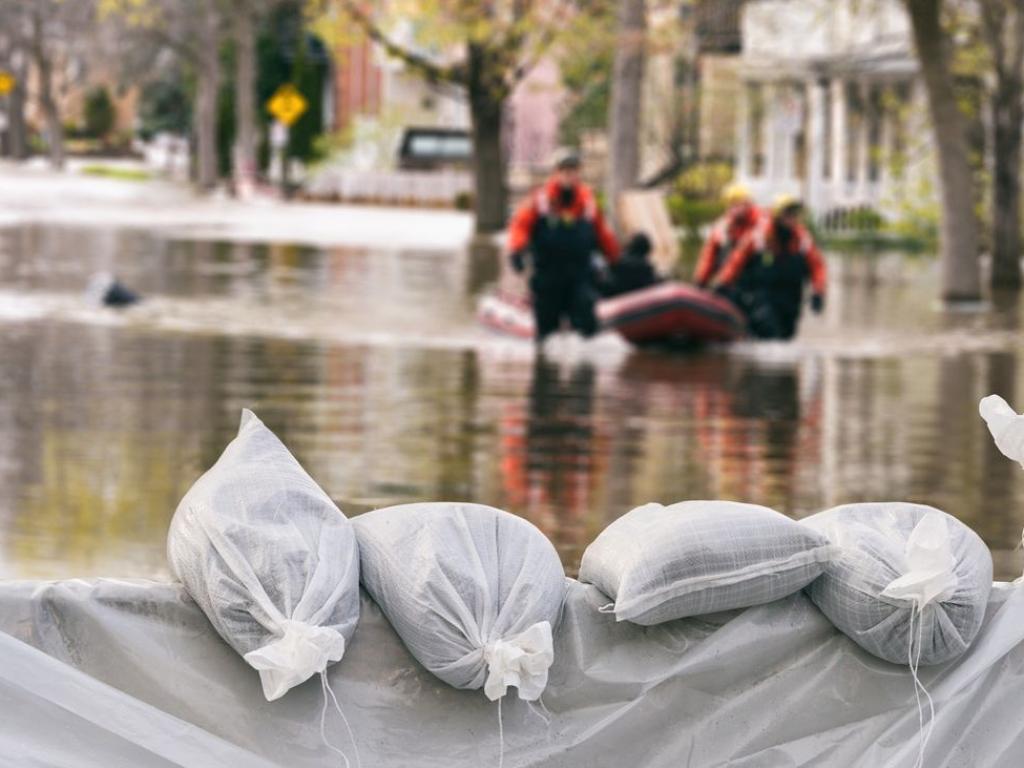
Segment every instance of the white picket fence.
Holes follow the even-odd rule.
[[[315,198],[357,202],[369,202],[383,204],[452,207],[460,194],[469,194],[472,189],[472,181],[469,172],[451,171],[382,171],[329,168],[314,174],[305,185],[306,194]]]

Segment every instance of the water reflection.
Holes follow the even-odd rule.
[[[646,351],[534,356],[529,347],[481,341],[455,345],[410,343],[407,329],[441,340],[470,332],[474,266],[462,255],[165,241],[139,234],[32,228],[0,231],[0,293],[36,305],[56,301],[60,311],[0,320],[0,576],[161,575],[166,526],[179,498],[234,434],[241,407],[255,408],[349,515],[388,504],[427,499],[465,499],[502,506],[535,522],[552,538],[571,573],[587,544],[608,522],[639,503],[695,498],[740,499],[766,504],[797,517],[849,500],[906,499],[939,505],[972,524],[996,552],[998,574],[1017,576],[1024,558],[1014,550],[1024,523],[1022,471],[996,452],[975,409],[979,397],[994,390],[1019,403],[1019,342],[998,336],[1019,327],[1017,298],[975,315],[939,313],[929,301],[930,262],[896,257],[835,259],[836,291],[828,319],[808,323],[806,336],[793,345],[747,345],[682,357]],[[78,310],[78,286],[96,267],[118,272],[150,296],[150,310],[116,315]],[[890,335],[955,333],[908,352],[897,343],[868,354],[846,353],[874,328]],[[338,332],[355,325],[389,333],[392,342],[346,341]]]

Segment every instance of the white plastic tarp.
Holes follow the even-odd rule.
[[[912,766],[917,759],[918,715],[908,670],[871,657],[834,629],[803,594],[752,609],[642,628],[597,611],[607,599],[593,588],[571,582],[562,623],[555,634],[555,660],[543,701],[553,717],[548,725],[522,701],[503,702],[505,766],[599,767],[754,766]],[[177,584],[79,580],[55,583],[0,582],[0,648],[0,766],[86,766],[336,766],[340,762],[319,737],[322,692],[317,680],[307,682],[273,703],[263,700],[258,675],[216,635],[200,611]],[[498,708],[480,691],[455,691],[416,665],[375,606],[364,596],[359,626],[345,659],[328,670],[330,681],[354,730],[364,766],[498,766]],[[938,707],[924,766],[1024,766],[1024,586],[998,585],[993,591],[984,627],[968,653],[955,662],[920,671]],[[327,739],[354,757],[343,725],[328,713]]]

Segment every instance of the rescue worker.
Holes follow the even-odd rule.
[[[764,212],[753,203],[748,189],[740,183],[731,183],[724,189],[722,198],[727,207],[726,211],[713,225],[699,256],[693,279],[696,285],[701,288],[707,288],[731,253],[748,233],[754,229],[760,221],[766,218]]]
[[[825,304],[826,268],[823,257],[810,234],[801,222],[802,203],[791,195],[782,195],[776,200],[771,217],[763,220],[746,236],[732,253],[713,281],[714,289],[732,299],[747,315],[751,333],[760,338],[790,339],[796,334],[801,313],[805,283],[809,281],[812,287],[811,306],[815,313],[822,312]]]
[[[609,278],[598,285],[602,296],[611,297],[646,288],[662,281],[648,258],[652,250],[652,243],[645,233],[637,233],[630,238],[622,249],[621,257],[609,270]]]
[[[512,267],[518,273],[525,271],[528,254],[532,262],[530,288],[538,343],[559,329],[563,319],[568,319],[573,329],[585,337],[595,335],[599,329],[595,311],[597,295],[592,257],[599,249],[608,263],[613,264],[619,259],[619,244],[604,219],[591,189],[580,181],[580,157],[572,150],[563,150],[557,155],[553,174],[543,186],[533,192],[516,211],[509,228],[508,250]]]

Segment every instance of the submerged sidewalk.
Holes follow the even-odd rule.
[[[0,226],[37,223],[81,226],[143,228],[179,238],[243,241],[281,241],[320,246],[339,245],[366,247],[453,249],[464,247],[472,235],[472,217],[468,213],[442,210],[287,202],[265,197],[248,203],[219,195],[201,196],[187,186],[158,179],[139,181],[94,177],[71,171],[57,172],[39,167],[1,163],[0,168]]]

